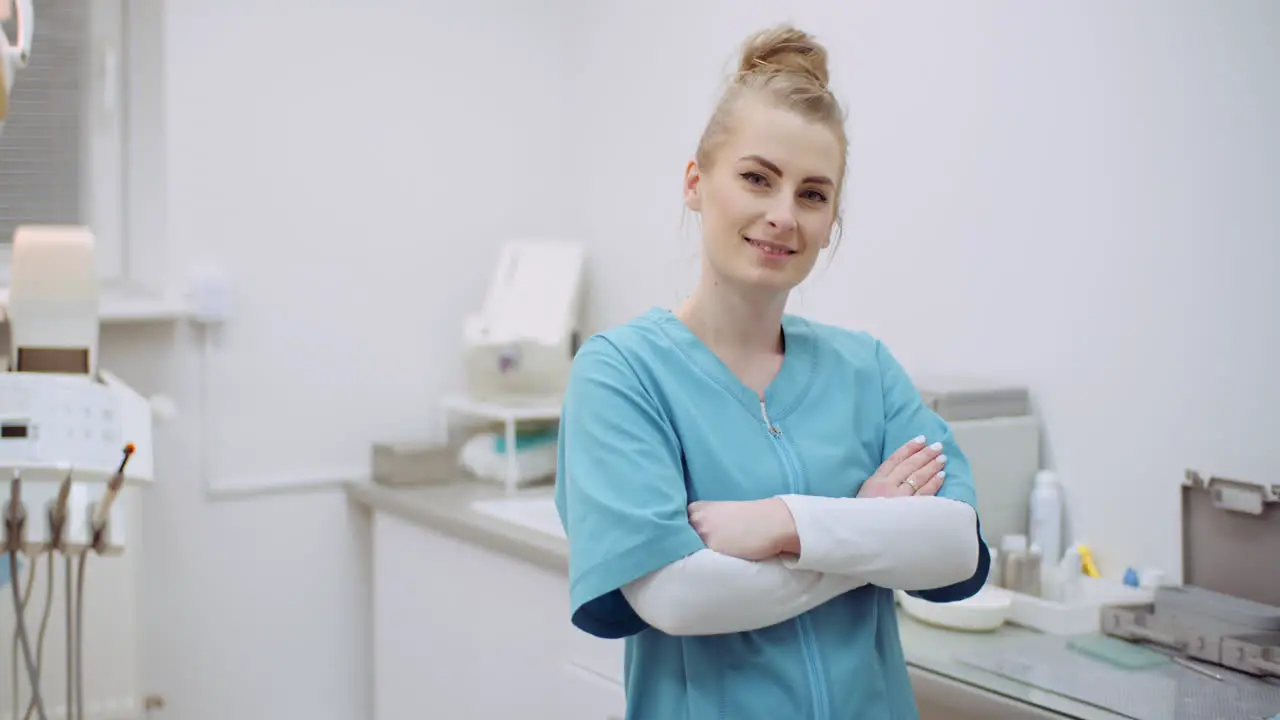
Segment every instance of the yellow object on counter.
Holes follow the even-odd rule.
[[[1076,548],[1080,554],[1081,558],[1082,570],[1087,576],[1094,578],[1099,578],[1100,574],[1094,561],[1091,551],[1087,545],[1079,544]]]

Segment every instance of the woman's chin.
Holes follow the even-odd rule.
[[[793,271],[764,267],[746,267],[736,273],[733,282],[743,288],[769,293],[786,293],[793,289],[803,281],[803,275]]]

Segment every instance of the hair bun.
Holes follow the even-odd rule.
[[[758,32],[744,42],[739,71],[740,76],[760,74],[792,73],[805,76],[821,88],[826,89],[829,79],[827,50],[809,34],[790,26],[783,25]]]

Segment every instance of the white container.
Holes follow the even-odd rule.
[[[1043,564],[1047,567],[1055,567],[1063,556],[1062,536],[1064,497],[1057,475],[1053,471],[1043,470],[1036,475],[1029,502],[1029,542],[1041,548]]]
[[[969,598],[957,602],[934,603],[913,597],[901,590],[895,592],[900,605],[907,614],[927,624],[950,629],[974,632],[994,631],[1005,623],[1012,605],[1011,593],[1003,588],[986,586]]]
[[[1060,602],[1010,591],[1009,595],[1011,600],[1007,622],[1052,635],[1073,635],[1101,632],[1101,607],[1109,605],[1145,604],[1154,601],[1154,591],[1133,588],[1109,581],[1087,577],[1079,577],[1078,592]]]
[[[1101,627],[1101,606],[1089,603],[1070,603],[1057,602],[1016,592],[1009,591],[1011,602],[1007,622],[1051,635],[1075,635],[1099,632]]]

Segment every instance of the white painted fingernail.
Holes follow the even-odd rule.
[[[935,460],[940,463],[944,463],[948,460],[946,455],[939,455]]]
[[[936,442],[930,445],[930,449],[935,451],[939,451],[942,449],[942,445],[940,442]]]
[[[911,441],[916,444],[923,444],[926,439],[924,435],[918,435]]]
[[[945,478],[946,474],[946,472],[944,471],[940,471],[936,474],[936,478],[941,479]]]

